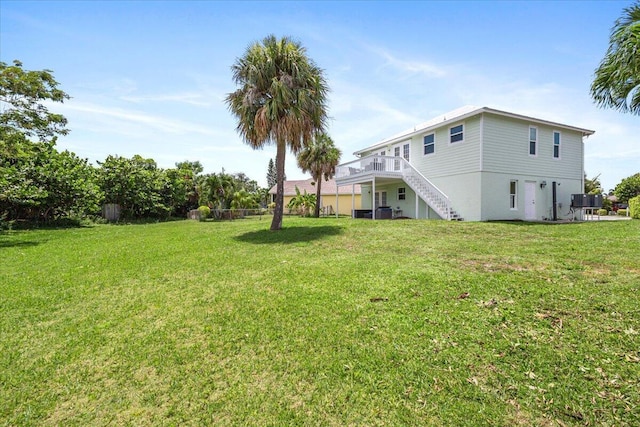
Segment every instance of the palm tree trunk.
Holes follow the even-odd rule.
[[[316,201],[314,217],[319,218],[320,208],[320,201],[321,189],[322,175],[320,175],[316,181]]]
[[[275,207],[272,221],[270,229],[274,231],[282,229],[283,209],[284,177],[286,146],[286,142],[277,142],[276,165],[276,178],[277,182],[276,187],[277,191],[276,194]]]

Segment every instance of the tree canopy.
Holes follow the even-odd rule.
[[[615,196],[617,197],[619,202],[628,202],[630,199],[640,195],[640,173],[637,173],[624,179],[615,187],[614,192]]]
[[[316,203],[314,209],[314,216],[319,217],[321,189],[323,178],[325,181],[332,178],[335,174],[335,170],[340,160],[341,152],[334,144],[333,140],[327,134],[318,134],[311,145],[304,147],[298,154],[297,159],[297,163],[303,172],[310,172],[316,184]]]
[[[634,114],[640,114],[640,3],[636,3],[624,9],[623,14],[615,23],[611,31],[609,46],[604,58],[595,72],[595,77],[591,87],[591,94],[596,104],[602,107],[607,107]]]
[[[270,34],[260,42],[252,43],[241,57],[232,66],[233,80],[240,88],[227,96],[226,102],[231,112],[238,120],[237,130],[247,144],[256,150],[267,144],[276,144],[276,205],[271,226],[271,230],[278,230],[282,227],[285,162],[287,147],[295,154],[304,146],[310,143],[314,135],[324,130],[327,113],[326,99],[328,88],[322,70],[307,56],[305,48],[298,42],[288,37],[278,38]]]
[[[41,141],[47,141],[58,135],[65,135],[69,132],[66,128],[67,122],[65,117],[59,114],[51,113],[41,102],[46,101],[62,102],[70,97],[58,87],[58,83],[54,78],[51,70],[33,71],[24,70],[20,61],[14,60],[12,66],[0,61],[0,125],[5,133],[18,132],[28,137],[36,137]]]

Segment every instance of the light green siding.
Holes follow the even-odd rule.
[[[480,115],[463,121],[442,127],[435,130],[435,153],[427,155],[423,155],[423,136],[434,132],[430,131],[413,137],[411,149],[412,157],[411,162],[423,175],[429,179],[454,176],[455,175],[479,171],[480,133]],[[460,123],[464,124],[464,141],[453,143],[449,142],[449,128]]]
[[[553,215],[552,186],[556,182],[557,219],[565,219],[577,217],[570,209],[571,194],[582,193],[584,147],[583,135],[589,135],[592,131],[502,112],[485,109],[460,121],[451,120],[442,126],[430,124],[426,131],[416,133],[399,142],[369,150],[366,154],[379,154],[384,150],[386,155],[393,156],[393,146],[410,141],[411,163],[419,172],[449,197],[453,209],[465,220],[475,221],[502,220],[550,219]],[[388,205],[402,209],[406,216],[415,217],[415,194],[407,187],[407,199],[402,202],[397,201],[397,187],[406,184],[401,183],[387,187]],[[435,137],[435,153],[423,155],[423,136],[434,133]],[[450,129],[460,124],[464,124],[464,141],[450,143]],[[510,209],[510,184],[512,180],[517,181],[517,209]],[[531,156],[529,149],[530,126],[537,129],[536,154]],[[561,134],[560,158],[554,158],[554,131]],[[432,215],[421,200],[418,217]],[[525,200],[525,188],[529,189],[529,200]],[[528,209],[529,217],[525,216],[525,205]]]
[[[557,178],[574,179],[581,179],[582,171],[583,141],[581,133],[564,129],[557,129],[552,127],[485,113],[483,126],[484,130],[483,147],[483,171],[538,176],[553,176]],[[537,155],[533,156],[529,155],[529,125],[535,125],[538,129]],[[559,159],[553,158],[553,131],[559,131],[561,135],[561,154]]]

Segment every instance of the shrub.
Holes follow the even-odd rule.
[[[598,211],[598,215],[602,216],[606,216],[608,213],[609,212],[605,209],[599,209]]]
[[[630,217],[637,219],[640,219],[640,196],[636,196],[636,197],[630,199],[629,202]]]
[[[209,217],[211,213],[211,209],[207,206],[203,206],[205,205],[198,207],[198,211],[200,212],[200,220],[203,220]]]
[[[627,209],[618,209],[617,211],[617,215],[620,216],[627,216]]]

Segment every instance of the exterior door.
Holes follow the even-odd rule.
[[[387,194],[386,190],[381,192],[376,192],[375,195],[375,205],[374,209],[376,209],[381,206],[387,206]]]
[[[524,201],[525,205],[524,208],[525,220],[533,220],[537,219],[536,214],[536,182],[525,182],[525,188]]]

